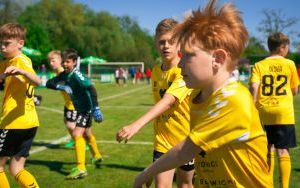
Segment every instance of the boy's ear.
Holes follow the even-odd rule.
[[[218,49],[213,51],[213,55],[215,62],[220,64],[224,64],[227,58],[227,54],[225,50],[222,49]]]
[[[18,40],[19,49],[20,48],[22,48],[24,46],[25,42],[24,40]]]

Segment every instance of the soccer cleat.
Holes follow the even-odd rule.
[[[102,157],[97,158],[99,159],[93,158],[91,158],[90,161],[91,164],[97,166],[95,167],[99,167],[100,166],[102,161],[103,161]]]
[[[75,143],[73,139],[72,138],[69,142],[64,145],[64,147],[69,149],[74,148]]]
[[[72,169],[70,174],[65,178],[71,180],[79,179],[83,178],[88,175],[86,170],[81,170],[76,167]]]

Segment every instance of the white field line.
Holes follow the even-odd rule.
[[[32,154],[44,151],[45,150],[49,148],[47,146],[56,145],[57,145],[64,142],[69,139],[70,139],[70,136],[68,135],[63,137],[62,137],[52,141],[48,142],[49,144],[46,146],[37,147],[37,148],[31,150],[30,153],[31,154]],[[107,97],[102,98],[100,101],[101,102],[112,99],[122,96],[130,94],[140,90],[144,89],[149,86],[145,86],[143,87],[134,89],[124,92],[114,95]],[[63,114],[63,112],[64,111],[51,108],[40,106],[38,108],[61,114]],[[114,142],[112,141],[103,141],[106,142]],[[130,143],[129,141],[128,145]]]
[[[70,138],[70,136],[68,135],[66,136],[65,136],[53,141],[54,140],[34,140],[34,142],[43,143],[45,143],[45,146],[42,146],[37,148],[30,151],[30,154],[32,154],[40,152],[45,150],[52,146],[57,145],[58,145],[69,140]],[[125,144],[130,145],[153,145],[153,143],[152,142],[136,141],[130,141]],[[110,140],[100,140],[96,142],[100,144],[121,144],[116,141]]]
[[[128,141],[126,144],[127,145],[153,145],[153,142],[139,141]],[[59,145],[60,143],[55,142],[52,140],[34,140],[34,142],[36,142],[48,145]],[[120,143],[114,140],[97,140],[97,143],[100,144],[124,144],[126,143]],[[66,142],[71,137],[69,136],[65,136],[67,137],[63,137],[61,141]]]

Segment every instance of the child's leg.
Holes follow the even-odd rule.
[[[278,159],[280,175],[280,184],[281,188],[288,188],[289,186],[289,182],[291,171],[291,162],[289,153],[288,149],[277,149],[278,153]]]
[[[275,164],[275,150],[274,145],[268,145],[268,157],[267,155],[268,160],[267,158],[268,162],[267,160],[269,167],[269,172],[271,176],[272,181],[273,181],[273,177]]]
[[[176,179],[177,183],[177,187],[180,188],[193,188],[193,182],[194,170],[189,170],[191,171],[184,170],[180,168],[178,168],[177,172],[176,176],[177,175]]]
[[[15,177],[16,180],[22,187],[27,188],[31,188],[33,187],[38,188],[39,186],[36,180],[33,175],[24,169],[24,166],[26,159],[25,157],[19,157],[15,156],[11,158],[10,166],[10,170],[11,174]]]
[[[4,171],[4,167],[6,163],[6,162],[8,159],[8,157],[0,157],[0,187],[3,188],[8,188],[10,187],[6,175]]]
[[[155,187],[158,188],[172,188],[172,184],[174,175],[175,169],[174,169],[160,173],[155,176]]]
[[[72,136],[73,131],[75,128],[76,124],[77,123],[73,122],[66,120],[66,119],[65,117],[64,122],[66,127],[70,135]],[[73,148],[75,143],[73,139],[73,136],[69,141],[69,142],[65,144],[65,148]]]
[[[85,165],[85,140],[84,140],[83,136],[85,129],[86,128],[78,127],[76,126],[73,132],[73,136],[75,143],[75,152],[77,163],[77,168],[81,170],[86,170]]]
[[[91,154],[92,154],[94,159],[98,159],[102,158],[101,154],[97,145],[96,139],[92,131],[92,128],[90,127],[88,128],[86,128],[85,133],[85,135],[84,135],[87,142],[90,148]]]
[[[71,121],[64,120],[65,124],[66,127],[70,135],[72,136],[72,134],[75,128],[76,124],[75,122],[71,122]]]

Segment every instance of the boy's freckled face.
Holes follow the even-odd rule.
[[[179,65],[182,69],[182,73],[181,73],[186,83],[187,87],[192,88],[200,89],[202,88],[210,82],[210,78],[213,76],[212,65],[213,58],[211,54],[203,50],[195,45],[193,45],[187,50],[183,49],[181,50],[182,56]]]
[[[16,53],[20,52],[20,50],[23,46],[24,41],[23,40],[13,39],[3,39],[0,41],[1,53],[2,53],[4,57],[8,58],[13,57],[17,54]]]
[[[75,68],[76,64],[76,61],[74,61],[71,59],[67,59],[65,60],[64,60],[62,65],[63,65],[65,71],[68,72],[73,72],[71,71]]]
[[[178,47],[176,43],[172,38],[172,32],[167,32],[169,33],[162,34],[158,36],[157,35],[156,42],[156,47],[162,58],[164,62],[169,62],[173,60],[173,59],[177,57],[178,53]]]

